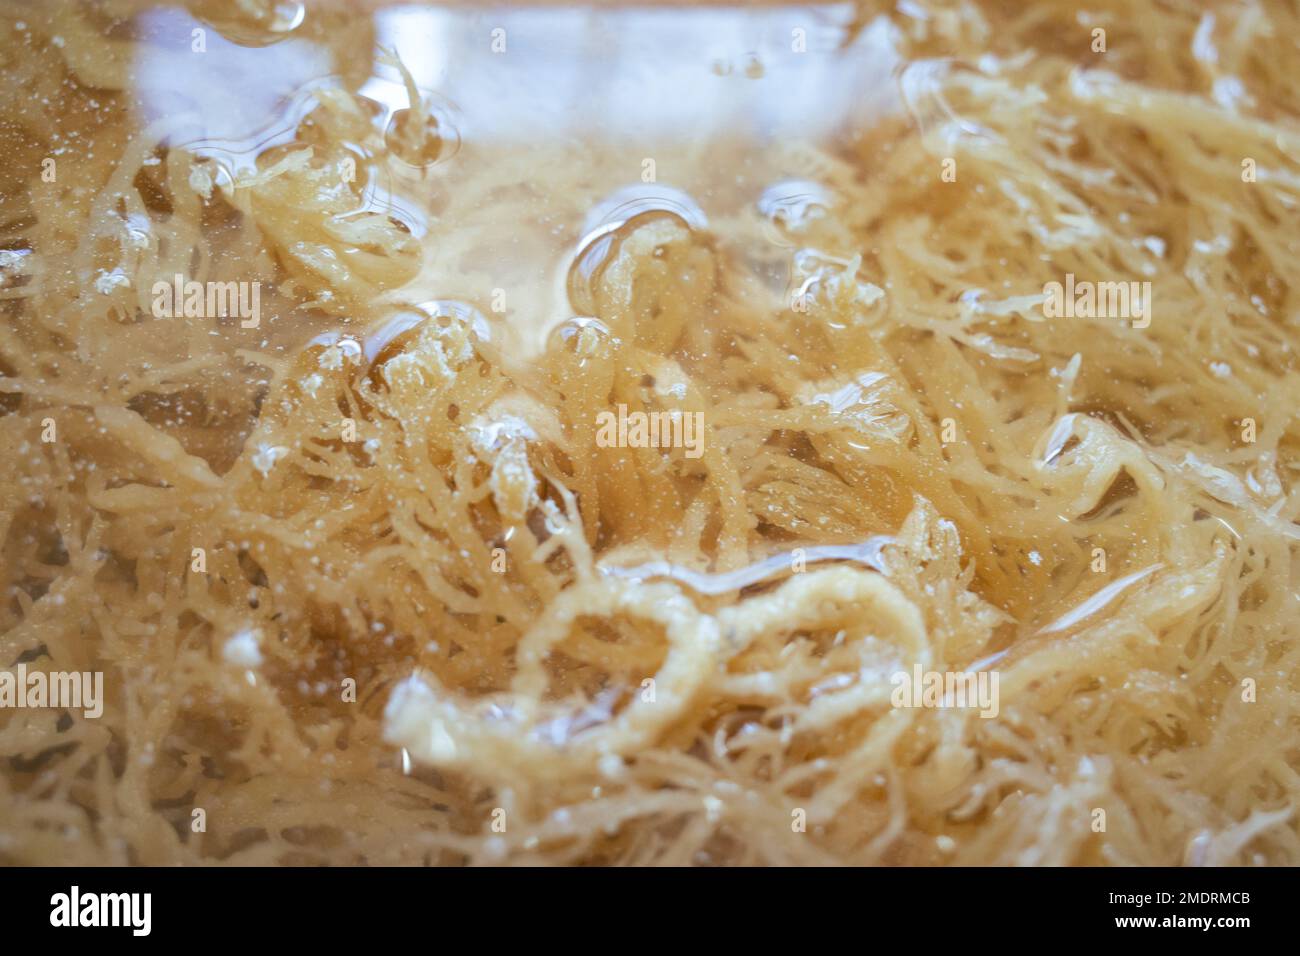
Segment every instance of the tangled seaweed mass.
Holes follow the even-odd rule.
[[[1216,5],[1099,0],[1083,18],[1070,3],[857,5],[828,56],[853,58],[857,36],[888,43],[897,107],[828,137],[659,149],[660,188],[616,198],[598,141],[493,147],[381,37],[355,4],[326,3],[283,25],[261,3],[192,3],[146,25],[141,2],[1,8],[0,489],[0,663],[48,672],[103,672],[103,716],[68,708],[0,709],[0,860],[9,863],[1297,864],[1300,860],[1300,548],[1297,204],[1300,200],[1300,11],[1282,0]],[[207,30],[207,58],[315,56],[277,136],[222,153],[182,110],[142,110],[141,63],[189,63],[193,24]],[[995,718],[966,707],[894,707],[891,674],[997,671]],[[1044,316],[1044,288],[1067,279],[1141,282],[1150,322],[1105,315]],[[699,447],[597,440],[601,413],[700,415]],[[208,309],[187,283],[252,285],[259,312]],[[557,300],[522,294],[495,269],[508,259],[522,273],[556,275]],[[523,207],[517,234],[483,255],[490,226]],[[758,64],[717,76],[717,83],[763,83]],[[762,189],[783,177],[806,183],[795,196]],[[380,75],[401,109],[372,95]],[[644,186],[639,159],[617,177]],[[713,167],[714,183],[674,171]]]

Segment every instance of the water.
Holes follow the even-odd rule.
[[[165,6],[142,14],[133,72],[140,124],[163,124],[166,141],[212,159],[217,187],[255,172],[258,156],[293,142],[301,125],[320,116],[319,100],[335,91],[353,91],[366,116],[347,137],[361,184],[355,210],[390,216],[424,243],[419,273],[394,299],[406,303],[456,298],[488,312],[495,292],[506,320],[500,344],[523,362],[544,348],[549,334],[568,317],[596,313],[587,283],[613,254],[620,240],[647,215],[675,216],[711,241],[735,247],[762,265],[775,302],[789,281],[790,258],[771,255],[832,202],[833,188],[809,168],[810,146],[820,156],[851,130],[868,129],[900,108],[892,48],[884,22],[852,33],[852,4],[760,8],[506,8],[490,11],[393,4],[334,24],[328,14],[283,3],[267,22],[234,24]],[[206,53],[189,50],[195,28],[206,28]],[[305,328],[272,342],[305,341],[321,329]],[[412,110],[411,88],[418,91],[423,112]]]

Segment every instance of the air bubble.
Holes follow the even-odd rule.
[[[431,322],[442,329],[457,323],[463,323],[478,341],[486,343],[491,339],[490,325],[478,309],[467,303],[454,300],[433,300],[398,312],[365,337],[362,347],[367,362],[373,367],[400,350],[401,344],[411,332]]]
[[[580,242],[569,273],[567,286],[571,304],[578,313],[598,314],[595,288],[602,269],[617,255],[620,243],[640,226],[656,218],[665,217],[675,219],[691,230],[703,228],[708,224],[704,213],[688,194],[670,187],[650,186],[633,186],[619,191],[593,209],[587,220],[584,238]]]
[[[408,109],[399,109],[393,113],[385,131],[385,141],[390,153],[408,165],[419,167],[431,166],[449,153],[449,142],[454,142],[454,136],[448,123],[429,113],[421,113]]]
[[[782,234],[803,232],[816,220],[824,217],[833,204],[833,197],[829,190],[817,182],[806,180],[786,180],[773,185],[764,191],[757,203],[759,213]]]
[[[306,5],[295,0],[263,0],[263,2],[241,3],[232,11],[223,3],[209,3],[198,9],[197,14],[219,31],[223,37],[239,45],[253,47],[268,46],[286,39],[300,27],[306,18]],[[208,15],[207,7],[219,10],[215,15]]]
[[[600,345],[612,339],[611,329],[598,319],[590,317],[578,316],[566,320],[552,329],[548,336],[548,351],[564,351],[577,356],[584,361],[586,357],[595,354]]]

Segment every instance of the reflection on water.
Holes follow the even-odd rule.
[[[884,109],[891,99],[889,76],[894,64],[883,23],[852,38],[846,32],[853,19],[852,4],[751,9],[743,6],[595,9],[576,7],[479,12],[404,6],[381,13],[375,21],[378,43],[396,50],[421,85],[440,91],[460,105],[467,118],[467,133],[480,141],[538,141],[560,136],[598,137],[603,141],[688,141],[728,136],[820,138]]]

